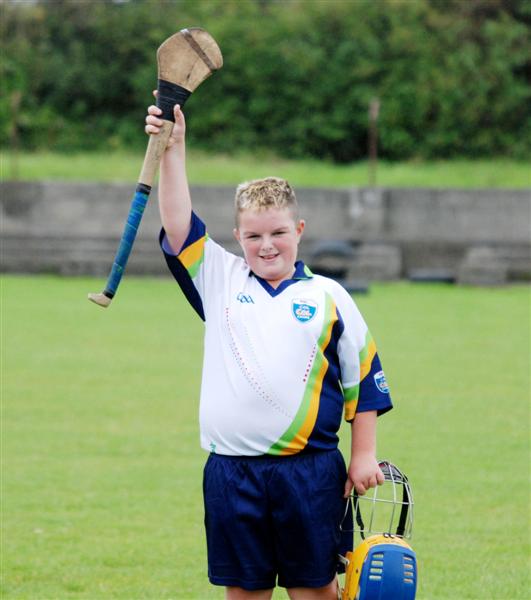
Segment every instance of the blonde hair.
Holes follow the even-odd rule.
[[[240,213],[246,210],[264,210],[270,208],[289,208],[294,219],[298,220],[298,207],[295,194],[291,186],[286,180],[276,177],[267,177],[262,179],[258,179],[242,183],[237,187],[235,199],[236,225],[238,222]]]

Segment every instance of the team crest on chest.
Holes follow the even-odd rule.
[[[298,299],[292,299],[292,313],[295,318],[300,322],[305,323],[311,321],[316,315],[318,306],[317,303],[312,300]]]

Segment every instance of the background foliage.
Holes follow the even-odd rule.
[[[504,156],[522,158],[531,155],[530,78],[531,71],[530,44],[531,5],[523,0],[329,0],[325,2],[310,0],[211,0],[89,1],[57,0],[50,2],[8,2],[1,5],[1,46],[0,145],[9,146],[15,124],[20,144],[27,149],[47,148],[59,150],[144,147],[143,118],[156,82],[155,50],[166,37],[183,27],[200,26],[208,30],[220,44],[225,62],[223,70],[207,81],[187,104],[190,142],[216,152],[266,148],[284,156],[326,158],[341,162],[356,160],[367,155],[367,108],[372,97],[381,99],[379,128],[381,156],[388,159]]]

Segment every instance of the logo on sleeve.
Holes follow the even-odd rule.
[[[374,375],[374,380],[376,385],[380,392],[384,393],[389,394],[389,387],[386,380],[383,370],[381,370]]]
[[[292,300],[292,313],[295,318],[300,322],[305,323],[311,321],[315,316],[317,312],[317,303],[311,300],[297,299]]]

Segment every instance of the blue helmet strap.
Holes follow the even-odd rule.
[[[410,504],[411,498],[410,499],[407,483],[407,479],[404,475],[404,480],[402,500],[402,505],[400,513],[399,520],[395,535],[400,537],[404,536]],[[359,504],[359,495],[356,490],[354,490],[353,499],[354,497],[355,514],[356,522],[359,526],[361,539],[365,539],[364,524]]]
[[[408,488],[407,483],[407,479],[404,475],[403,495],[402,502],[402,506],[399,519],[396,535],[402,537],[404,536],[408,513],[410,504],[410,500]]]
[[[359,496],[356,490],[354,490],[354,498],[355,514],[356,522],[360,529],[360,533],[361,539],[365,540],[364,528],[364,524],[363,520],[359,506]]]

